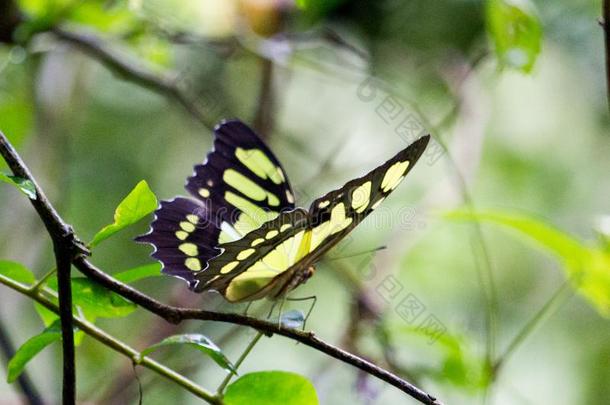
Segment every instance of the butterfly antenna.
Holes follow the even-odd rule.
[[[383,250],[387,248],[387,246],[380,246],[374,249],[360,252],[342,256],[332,257],[325,260],[330,261],[341,260],[343,259],[355,257],[360,256],[366,254],[372,253]]]

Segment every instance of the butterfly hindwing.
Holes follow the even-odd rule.
[[[208,214],[203,206],[197,202],[190,199],[180,197],[170,201],[161,201],[160,206],[155,212],[155,218],[152,223],[150,233],[137,237],[135,241],[148,243],[154,246],[155,250],[151,255],[163,264],[163,272],[170,275],[184,279],[193,287],[195,281],[194,274],[206,268],[208,260],[218,255],[221,251],[218,247],[220,230],[208,220]]]
[[[283,212],[275,219],[268,222],[242,239],[221,245],[223,253],[209,261],[209,268],[196,276],[198,281],[195,291],[203,291],[211,289],[219,291],[230,301],[238,301],[254,299],[270,285],[272,280],[287,270],[303,256],[308,250],[307,236],[308,218],[307,210],[299,209]],[[306,251],[302,251],[304,245]]]
[[[215,128],[214,149],[209,153],[205,162],[194,167],[194,175],[188,178],[186,188],[191,194],[203,202],[214,215],[213,220],[221,230],[221,241],[225,242],[238,239],[275,217],[281,210],[294,208],[294,195],[284,171],[276,157],[252,130],[240,121],[233,120],[223,122]]]

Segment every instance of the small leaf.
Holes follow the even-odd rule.
[[[311,382],[304,377],[294,373],[281,371],[265,371],[245,374],[228,386],[225,396],[223,398],[225,405],[315,405],[319,403],[315,389]]]
[[[8,375],[7,380],[10,384],[15,381],[23,371],[28,362],[46,347],[55,342],[61,340],[61,331],[59,321],[56,321],[41,333],[29,339],[21,346],[10,360],[8,364]]]
[[[59,319],[58,315],[37,302],[34,302],[34,307],[36,311],[46,327],[48,327],[53,324],[53,323]],[[55,298],[54,301],[58,301]]]
[[[31,271],[20,263],[9,261],[4,260],[0,260],[0,274],[6,277],[23,284],[32,284],[35,282],[35,278]]]
[[[541,48],[542,36],[541,24],[536,14],[533,4],[528,0],[487,0],[487,29],[493,42],[498,59],[501,65],[510,67],[526,73],[530,72],[533,67]]]
[[[116,210],[114,216],[114,223],[107,226],[97,233],[89,245],[93,247],[126,227],[135,223],[154,211],[157,207],[157,201],[156,197],[149,187],[146,181],[140,181],[136,186],[119,205]]]
[[[291,310],[286,312],[281,315],[281,320],[280,320],[282,327],[293,329],[297,329],[302,327],[304,323],[305,319],[304,313],[299,310]]]
[[[236,371],[233,365],[226,357],[219,347],[206,336],[199,334],[183,334],[169,337],[160,342],[149,347],[140,353],[140,356],[143,357],[148,355],[162,347],[176,345],[187,345],[200,351],[208,356],[213,360],[221,367],[227,371],[236,374]]]
[[[30,180],[24,179],[20,177],[8,175],[4,173],[0,172],[0,181],[13,185],[29,198],[35,201],[37,197],[36,193],[36,189],[34,185]]]
[[[132,283],[140,280],[145,278],[161,276],[161,266],[158,262],[146,265],[140,266],[118,273],[113,275],[114,278],[124,283]]]
[[[473,348],[473,344],[464,337],[454,335],[447,333],[443,333],[434,343],[433,347],[441,353],[442,357],[442,361],[435,367],[428,369],[422,369],[422,373],[433,378],[439,382],[448,382],[454,386],[466,389],[473,393],[487,387],[491,381],[491,374],[484,358],[475,355],[476,351]],[[425,328],[402,325],[392,329],[402,334],[419,336],[429,342],[429,335]],[[437,364],[434,360],[431,364]]]
[[[73,304],[82,310],[86,318],[91,321],[97,317],[108,318],[124,317],[132,313],[137,307],[137,305],[87,278],[79,277],[72,279],[72,292]],[[52,277],[47,284],[52,290],[57,291],[57,279]]]
[[[46,327],[50,326],[54,323],[59,321],[59,316],[45,307],[38,303],[34,301],[34,306],[36,311]],[[74,340],[75,346],[79,346],[82,342],[84,338],[85,334],[82,330],[75,330],[74,336]],[[86,319],[93,324],[95,319],[91,318]],[[57,298],[51,298],[51,300],[57,304]]]
[[[526,236],[558,257],[563,263],[567,274],[575,289],[587,299],[598,311],[603,316],[610,317],[610,270],[610,253],[604,250],[590,247],[569,235],[539,220],[522,215],[491,211],[485,212],[474,212],[462,210],[458,210],[447,213],[446,218],[455,220],[486,221],[512,229],[520,236]]]

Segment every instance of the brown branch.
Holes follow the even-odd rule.
[[[117,75],[125,79],[175,101],[180,105],[193,117],[209,129],[213,129],[214,125],[211,119],[203,112],[194,99],[179,87],[175,78],[168,75],[160,75],[134,62],[128,61],[126,56],[110,48],[102,39],[91,33],[69,31],[59,28],[53,28],[52,33],[59,39],[74,46],[89,56],[97,60]]]
[[[14,35],[15,30],[21,21],[21,16],[16,5],[14,1],[10,0],[0,2],[0,42],[9,43],[9,44],[14,42],[13,33]]]
[[[606,80],[608,103],[608,107],[610,110],[610,27],[607,25],[610,24],[610,0],[604,0],[603,6],[603,16],[604,20],[602,23],[602,27],[604,30],[604,42],[606,46]]]
[[[246,316],[232,313],[224,313],[166,305],[113,278],[90,263],[85,257],[86,253],[78,241],[73,235],[70,228],[58,215],[39,187],[21,159],[2,132],[0,132],[0,152],[15,175],[30,180],[35,185],[38,198],[30,201],[42,219],[53,239],[65,240],[66,230],[70,230],[71,239],[75,249],[80,249],[80,254],[73,255],[73,264],[85,275],[112,291],[119,294],[169,322],[176,324],[186,320],[198,320],[222,322],[246,326],[262,332],[269,336],[277,334],[302,343],[341,361],[351,365],[392,385],[424,404],[441,404],[435,398],[415,386],[392,373],[366,360],[325,342],[310,332],[284,328],[273,322],[269,322]]]
[[[58,274],[58,292],[63,348],[63,404],[71,404],[75,403],[75,383],[74,344],[72,320],[72,303],[70,273],[71,263],[74,257],[87,251],[76,238],[70,226],[64,223],[50,203],[44,193],[40,188],[19,156],[2,132],[0,132],[0,151],[3,156],[12,156],[6,162],[16,176],[30,180],[36,189],[36,198],[30,200],[44,224],[51,238],[53,243]]]

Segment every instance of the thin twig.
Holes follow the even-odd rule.
[[[39,393],[26,371],[25,370],[18,376],[17,382],[21,391],[27,400],[28,405],[43,405],[43,402]],[[0,348],[7,362],[14,356],[15,350],[10,338],[6,330],[4,323],[0,320]]]
[[[260,88],[256,105],[256,112],[253,123],[254,128],[263,139],[268,139],[270,136],[273,129],[274,121],[274,90],[273,79],[274,69],[273,60],[261,57],[259,57],[261,68],[261,75]]]
[[[493,365],[494,375],[498,372],[500,368],[518,347],[544,319],[551,315],[556,310],[568,299],[573,296],[574,292],[572,288],[572,278],[565,281],[540,309],[524,326],[511,341],[504,352],[498,358]]]
[[[610,24],[610,0],[604,0],[603,6],[603,18],[602,27],[604,31],[604,42],[606,46],[606,83],[607,89],[606,91],[608,99],[608,109],[610,109],[610,29],[607,24]]]
[[[260,331],[249,343],[244,351],[236,362],[234,366],[235,370],[239,370],[238,369],[254,347],[258,342],[263,335]],[[233,376],[233,373],[228,373],[228,374],[218,387],[217,391],[217,395],[222,395],[225,389],[230,382]]]
[[[209,129],[213,129],[214,125],[213,120],[204,113],[193,98],[180,89],[175,78],[168,75],[160,75],[142,66],[130,61],[123,55],[112,49],[101,39],[93,34],[66,30],[59,28],[53,28],[52,33],[64,42],[72,44],[86,54],[95,59],[124,79],[132,82],[177,102],[193,117]]]
[[[84,250],[72,233],[71,239],[76,249],[82,250],[80,254],[73,255],[73,264],[85,275],[112,291],[117,293],[170,322],[177,323],[190,319],[223,322],[237,324],[250,327],[269,335],[278,334],[302,343],[339,360],[358,368],[390,384],[423,403],[430,404],[439,404],[436,398],[426,393],[417,387],[394,374],[368,361],[327,343],[316,337],[313,333],[282,327],[274,322],[268,322],[242,315],[186,308],[180,308],[166,305],[113,278],[96,267],[85,258],[86,250]],[[0,131],[0,153],[3,157],[15,175],[31,181],[35,188],[38,198],[30,201],[45,223],[53,239],[66,234],[66,229],[71,229],[59,216],[41,190],[25,165],[4,134]],[[47,226],[46,220],[50,222]]]

